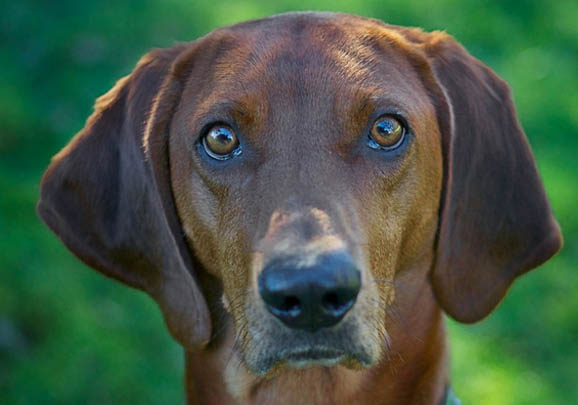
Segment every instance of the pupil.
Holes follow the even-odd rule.
[[[231,132],[223,128],[221,128],[217,130],[216,138],[217,142],[224,144],[229,144],[232,140],[232,136]]]
[[[378,125],[378,131],[383,134],[388,135],[394,132],[394,125],[392,121],[390,120],[386,120],[388,121],[381,121]]]

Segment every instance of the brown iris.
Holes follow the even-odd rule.
[[[203,145],[207,154],[211,157],[218,160],[224,160],[234,156],[240,151],[239,146],[239,141],[233,129],[227,125],[221,124],[217,124],[208,131],[203,139]]]
[[[385,149],[393,149],[399,146],[403,141],[406,131],[404,126],[395,116],[386,115],[377,119],[372,126],[370,132],[371,140],[375,142],[377,147]]]

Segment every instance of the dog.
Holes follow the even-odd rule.
[[[42,180],[38,214],[66,246],[87,265],[121,282],[146,292],[158,303],[171,334],[186,350],[187,399],[193,404],[450,404],[447,345],[443,313],[463,323],[479,322],[495,308],[516,278],[543,263],[561,248],[562,237],[543,188],[528,142],[518,121],[507,84],[447,34],[384,24],[379,21],[345,14],[308,12],[283,14],[219,29],[193,42],[151,51],[140,60],[134,70],[100,98],[85,126],[52,161]]]

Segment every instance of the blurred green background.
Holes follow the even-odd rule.
[[[511,84],[520,118],[532,145],[550,198],[565,235],[564,251],[542,268],[522,278],[493,315],[477,326],[464,326],[451,322],[453,386],[465,404],[574,404],[578,396],[578,179],[578,8],[577,0],[475,1],[451,0],[330,0],[316,1],[280,0],[275,2],[166,0],[110,1],[21,1],[4,2],[0,18],[0,401],[5,404],[127,404],[167,404],[184,402],[182,349],[168,336],[157,307],[143,294],[124,287],[93,272],[77,261],[39,221],[34,212],[40,177],[50,158],[82,127],[96,97],[107,91],[121,75],[129,73],[141,54],[153,47],[171,46],[175,41],[192,40],[219,26],[281,12],[308,9],[335,10],[379,18],[392,24],[420,26],[428,30],[445,29]]]

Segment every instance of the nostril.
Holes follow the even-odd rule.
[[[322,307],[328,312],[336,316],[340,316],[350,309],[354,302],[354,298],[353,300],[352,297],[348,297],[347,294],[340,294],[337,292],[333,291],[327,293],[323,295],[322,300]]]
[[[299,299],[295,296],[286,296],[280,304],[275,309],[285,314],[293,317],[298,316],[301,310],[301,305]]]
[[[339,302],[337,294],[333,292],[331,292],[324,295],[322,301],[322,305],[326,308],[332,310],[336,310],[340,308],[341,306],[340,302]]]

